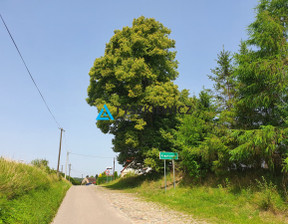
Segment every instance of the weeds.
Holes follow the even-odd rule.
[[[277,195],[277,186],[272,183],[271,180],[268,184],[266,180],[263,175],[262,177],[262,181],[260,181],[256,179],[257,185],[257,186],[260,190],[261,193],[258,194],[260,195],[258,204],[261,209],[267,210],[269,209],[274,210],[275,208],[273,201],[273,195],[274,197],[276,193]]]

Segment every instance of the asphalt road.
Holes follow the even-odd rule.
[[[101,196],[101,190],[97,190],[96,186],[72,186],[68,191],[64,199],[52,224],[88,224],[127,224],[132,222],[126,218],[107,201]]]

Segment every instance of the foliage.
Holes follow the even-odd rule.
[[[70,184],[66,182],[62,181],[58,181],[51,184],[53,185],[47,189],[41,189],[29,191],[28,193],[9,201],[4,201],[0,202],[1,209],[0,214],[0,223],[6,223],[8,224],[13,223],[18,223],[33,224],[38,223],[49,224],[53,219],[66,193],[70,186]]]
[[[115,171],[113,176],[108,176],[107,177],[106,172],[104,172],[98,175],[98,177],[96,179],[96,184],[99,185],[103,184],[107,182],[109,182],[113,180],[116,180],[118,177],[117,171]]]
[[[230,110],[233,104],[233,100],[235,96],[235,92],[236,82],[234,75],[234,69],[232,63],[233,57],[232,57],[230,52],[225,50],[223,46],[223,50],[218,54],[218,57],[216,61],[217,62],[217,66],[215,69],[211,69],[211,72],[215,75],[213,76],[208,76],[213,82],[214,80],[214,88],[216,92],[215,98],[219,101],[219,107],[223,110]]]
[[[202,173],[212,171],[217,174],[230,170],[234,167],[249,167],[253,169],[268,167],[271,172],[287,171],[287,158],[288,150],[287,139],[288,97],[287,93],[288,85],[288,63],[287,24],[288,12],[287,1],[277,0],[262,0],[256,8],[256,20],[248,27],[248,40],[241,42],[239,53],[232,56],[230,52],[223,49],[218,55],[216,68],[211,70],[214,76],[208,76],[214,83],[214,96],[207,92],[201,92],[198,99],[194,99],[194,110],[192,114],[180,118],[181,123],[173,133],[174,137],[169,139],[180,152],[184,171],[191,176],[197,177]]]
[[[232,53],[224,49],[217,55],[216,64],[209,77],[214,83],[213,90],[202,90],[198,96],[190,97],[188,90],[179,91],[172,81],[177,77],[175,53],[169,50],[174,47],[174,42],[168,38],[169,31],[154,20],[141,17],[135,20],[132,27],[117,31],[107,45],[104,57],[98,58],[90,72],[91,81],[88,90],[88,104],[101,108],[104,103],[108,105],[116,119],[112,121],[97,123],[103,132],[114,134],[114,152],[120,152],[119,161],[124,165],[126,159],[136,159],[160,173],[162,163],[158,158],[160,150],[179,152],[179,164],[185,180],[192,182],[193,189],[183,187],[176,190],[168,190],[167,194],[162,193],[163,181],[146,181],[137,177],[123,178],[107,186],[123,189],[131,188],[148,198],[203,217],[216,217],[218,223],[280,223],[285,222],[284,214],[287,209],[288,138],[288,0],[260,0],[255,10],[255,19],[248,27],[248,39],[241,41],[238,53]],[[137,113],[125,115],[122,105],[133,106],[160,106],[189,105],[193,108],[191,114],[160,115]],[[255,176],[258,172],[265,174],[261,181],[258,180],[261,175]],[[164,81],[162,71],[166,70],[167,77]],[[271,211],[281,215],[276,217]],[[120,107],[118,116],[116,107]],[[209,177],[215,181],[208,182]],[[149,31],[152,24],[154,29]],[[159,34],[155,39],[155,33]],[[164,65],[170,65],[169,69]],[[263,214],[270,218],[264,218]],[[218,178],[223,179],[217,182]]]
[[[48,160],[42,159],[34,159],[36,160],[32,160],[31,163],[32,165],[42,169],[46,171],[47,173],[51,173],[51,170],[49,166],[48,167],[49,162]]]
[[[231,153],[235,162],[240,162],[253,167],[260,167],[264,160],[270,170],[281,170],[287,153],[287,118],[287,90],[288,84],[287,79],[288,65],[287,61],[288,55],[288,49],[287,36],[288,28],[287,24],[288,16],[288,12],[287,1],[279,0],[261,0],[256,9],[256,19],[248,28],[249,39],[241,43],[239,52],[235,56],[237,66],[235,73],[238,82],[237,95],[237,99],[235,104],[238,130],[234,130],[232,135],[236,140],[237,146]]]
[[[34,189],[47,189],[51,183],[51,181],[55,179],[53,176],[49,176],[41,169],[28,165],[22,163],[18,163],[14,161],[8,161],[1,157],[0,160],[0,197],[4,196],[10,199],[26,193]]]
[[[190,97],[188,90],[179,91],[177,86],[173,82],[178,75],[175,51],[171,51],[175,46],[175,41],[169,38],[170,30],[155,20],[141,17],[133,21],[132,27],[124,27],[121,31],[117,30],[106,47],[104,56],[96,59],[94,65],[90,71],[90,83],[87,102],[92,106],[96,106],[99,111],[106,104],[113,115],[115,121],[98,121],[97,126],[105,133],[110,133],[114,135],[113,144],[113,150],[120,153],[118,159],[120,163],[124,165],[130,161],[151,167],[158,173],[162,170],[162,163],[158,158],[160,151],[169,151],[178,152],[180,156],[179,165],[184,174],[197,179],[211,173],[218,175],[230,172],[235,169],[240,173],[248,169],[265,169],[267,173],[282,175],[281,171],[287,175],[288,169],[288,44],[288,6],[287,0],[260,0],[258,5],[255,9],[255,19],[248,27],[248,39],[241,41],[238,53],[233,53],[224,49],[217,54],[216,65],[209,77],[214,83],[213,90],[202,90],[198,96]],[[169,107],[188,105],[192,107],[191,114],[158,114],[151,111],[144,113],[138,110],[138,106],[146,107],[153,106]],[[125,109],[134,107],[134,113]]]
[[[274,207],[273,200],[273,196],[275,196],[275,194],[277,198],[277,191],[276,192],[277,186],[272,183],[273,182],[267,183],[266,179],[262,176],[262,182],[258,180],[256,180],[257,183],[259,188],[262,192],[261,196],[261,200],[258,202],[261,209],[268,210],[268,209],[272,209],[273,211]]]
[[[283,130],[270,125],[265,126],[261,126],[260,129],[252,130],[235,130],[232,135],[236,140],[239,146],[235,148],[231,151],[231,158],[229,159],[251,165],[256,168],[261,168],[263,162],[265,162],[270,170],[274,170],[274,167],[281,167],[283,162],[281,158],[281,154],[285,153],[287,149],[283,143],[283,139],[285,135]]]
[[[71,187],[69,183],[58,178],[56,174],[48,174],[42,166],[34,166],[0,158],[0,223],[50,223],[56,212],[66,192]],[[41,160],[33,160],[37,162]],[[48,167],[48,161],[46,164]]]
[[[174,137],[170,140],[179,151],[182,159],[181,165],[184,171],[191,176],[196,177],[203,177],[208,171],[221,171],[229,165],[229,154],[228,147],[224,144],[227,142],[227,138],[225,134],[227,134],[227,127],[220,123],[219,119],[215,119],[218,113],[217,110],[212,101],[212,97],[210,92],[206,90],[201,92],[198,99],[194,97],[193,99],[194,105],[192,114],[184,116],[180,118],[181,124],[177,127],[177,131],[174,132]]]
[[[113,175],[113,179],[115,180],[119,177],[117,171],[115,171]]]
[[[69,176],[67,176],[67,178],[71,183],[73,185],[81,185],[81,182],[79,180]]]
[[[149,160],[157,160],[158,156],[153,155],[148,151],[154,148],[159,151],[168,149],[170,145],[161,135],[161,130],[167,130],[175,127],[176,121],[175,114],[167,113],[156,113],[152,111],[152,107],[160,107],[165,108],[179,105],[178,101],[180,94],[177,87],[173,82],[179,74],[176,69],[178,62],[175,60],[176,52],[170,50],[175,48],[175,41],[169,38],[170,30],[154,19],[145,18],[143,16],[133,20],[132,27],[125,27],[121,30],[115,30],[114,35],[106,46],[105,52],[104,56],[96,59],[89,73],[90,77],[90,85],[88,88],[88,95],[87,102],[92,106],[96,106],[99,112],[105,103],[115,120],[113,121],[98,121],[97,126],[105,133],[109,133],[114,135],[113,144],[113,150],[119,153],[118,160],[121,164],[125,164],[127,160],[135,160],[137,164],[143,164],[146,158],[152,158]],[[144,109],[139,112],[139,107]]]
[[[193,185],[177,185],[176,189],[173,189],[172,179],[171,175],[167,177],[168,189],[164,193],[164,177],[151,179],[148,175],[147,177],[141,176],[125,178],[121,178],[115,182],[111,182],[105,186],[110,189],[125,190],[125,192],[136,193],[147,200],[162,204],[174,210],[178,210],[184,213],[193,215],[193,218],[204,220],[210,223],[227,223],[254,224],[287,223],[286,213],[287,209],[287,204],[283,199],[277,187],[264,178],[258,182],[254,179],[254,175],[248,174],[245,178],[249,180],[247,186],[238,185],[244,182],[240,177],[235,175],[230,179],[225,178],[223,181],[219,180],[215,180],[215,176],[211,176],[212,184],[208,179],[203,184]],[[270,196],[269,208],[263,207],[261,203],[268,200]],[[277,180],[271,178],[271,181],[276,182]],[[233,189],[238,189],[236,193]],[[220,187],[214,187],[218,185]]]
[[[288,27],[287,23],[288,17],[288,12],[287,1],[279,0],[262,0],[256,9],[256,20],[249,26],[248,31],[249,39],[241,43],[241,47],[240,52],[235,55],[235,59],[237,64],[236,77],[239,83],[238,85],[237,114],[240,126],[246,129],[252,129],[267,125],[280,126],[286,125],[283,120],[284,112],[280,109],[280,105],[287,104],[287,77],[288,65],[287,61],[288,55],[288,48],[287,37]]]
[[[198,162],[196,157],[191,150],[185,149],[182,152],[181,157],[182,155],[182,166],[186,174],[191,175],[189,176],[199,178],[201,175],[201,167]]]
[[[84,178],[72,177],[74,178],[70,177],[71,178],[70,182],[74,185],[81,185],[81,183],[83,179]],[[69,176],[67,179],[69,180]]]

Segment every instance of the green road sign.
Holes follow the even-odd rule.
[[[172,152],[160,152],[159,155],[159,159],[168,160],[166,159],[173,160],[173,159],[176,160],[178,159],[178,153]]]

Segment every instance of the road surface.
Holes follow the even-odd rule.
[[[128,224],[132,222],[125,217],[116,209],[101,196],[101,191],[98,191],[96,187],[91,185],[87,186],[72,186],[68,191],[64,199],[52,224],[88,224]]]
[[[138,193],[126,193],[122,191],[111,190],[98,186],[91,185],[89,186],[72,186],[67,193],[52,224],[125,224],[133,223],[131,224],[183,224],[187,223],[192,224],[207,224],[206,220],[195,219],[193,216],[172,210],[162,205],[155,203],[146,201],[136,195]]]

